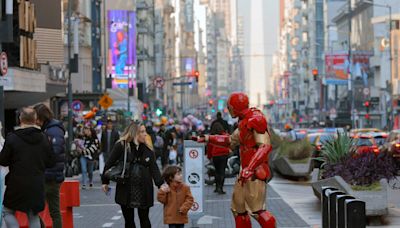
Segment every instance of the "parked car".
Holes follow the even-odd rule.
[[[354,145],[357,154],[367,153],[371,152],[372,153],[378,154],[381,152],[380,151],[376,142],[374,138],[371,134],[359,134],[355,136],[354,137]]]
[[[383,147],[386,150],[394,157],[398,160],[400,160],[400,130],[392,130],[389,134],[385,143]]]
[[[293,140],[301,140],[305,138],[306,138],[308,131],[308,129],[304,128],[300,128],[302,129],[295,129],[293,130],[294,132],[295,139]]]
[[[370,133],[370,134],[375,140],[379,148],[380,147],[384,146],[384,145],[387,141],[389,134],[385,132],[373,132],[375,133]]]
[[[350,130],[350,137],[353,137],[360,134],[372,133],[376,133],[383,132],[382,130],[375,128],[357,128],[359,129],[354,129]]]

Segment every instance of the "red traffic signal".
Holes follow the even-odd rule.
[[[365,119],[370,119],[370,115],[368,113],[366,114],[365,115]]]
[[[370,106],[370,102],[369,101],[365,101],[364,104],[365,107],[369,107]]]
[[[199,71],[195,71],[194,74],[194,76],[196,80],[196,82],[198,82],[200,74]]]
[[[212,106],[213,104],[213,100],[211,98],[208,103],[209,103],[209,106]]]
[[[318,73],[318,69],[314,68],[313,70],[312,68],[312,74],[315,82],[317,79]]]

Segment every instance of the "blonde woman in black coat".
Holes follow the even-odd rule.
[[[125,221],[125,227],[136,227],[134,221],[134,209],[137,208],[140,221],[140,228],[150,228],[151,224],[149,218],[149,210],[153,205],[154,199],[153,180],[157,188],[161,186],[163,182],[159,169],[156,163],[154,152],[145,144],[147,135],[145,126],[143,124],[131,123],[125,130],[123,134],[113,148],[108,161],[106,162],[104,170],[107,170],[119,161],[123,160],[125,147],[126,145],[128,150],[127,161],[129,164],[129,178],[123,183],[117,183],[116,190],[115,200],[121,207]],[[102,174],[103,191],[108,193],[109,187],[109,180]]]

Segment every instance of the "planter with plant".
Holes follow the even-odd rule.
[[[329,186],[335,187],[357,198],[366,202],[366,213],[370,216],[382,215],[387,214],[388,210],[387,193],[388,181],[395,178],[396,170],[396,166],[392,157],[385,153],[373,154],[375,153],[366,153],[358,154],[353,146],[353,140],[343,134],[339,134],[337,139],[333,139],[327,142],[322,151],[322,157],[317,159],[323,162],[320,170],[314,169],[312,187],[316,196],[320,197],[322,186]]]
[[[300,140],[292,142],[286,139],[280,139],[279,146],[276,150],[275,156],[272,162],[275,169],[280,173],[285,176],[298,177],[308,177],[312,170],[312,164],[311,155],[312,147],[307,139]]]

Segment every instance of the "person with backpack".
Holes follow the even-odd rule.
[[[62,222],[60,208],[60,187],[64,180],[65,153],[65,130],[62,122],[55,119],[53,113],[46,105],[42,104],[35,105],[34,108],[37,114],[36,124],[41,127],[42,131],[46,134],[51,144],[53,153],[56,158],[56,164],[54,167],[46,169],[45,174],[46,183],[45,186],[46,200],[48,204],[50,213],[52,220],[53,224],[53,228],[62,228]]]

